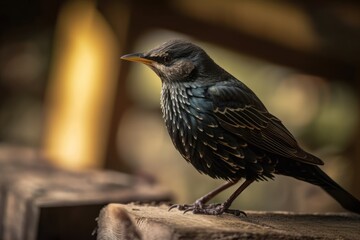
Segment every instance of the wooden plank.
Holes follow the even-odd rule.
[[[248,217],[237,217],[226,214],[218,216],[196,215],[189,213],[184,214],[180,211],[176,210],[168,211],[168,206],[164,205],[159,206],[110,204],[101,211],[98,222],[98,232],[97,239],[105,240],[110,239],[114,240],[131,239],[144,239],[148,240],[157,239],[262,239],[359,239],[360,233],[360,216],[352,213],[306,214],[300,214],[285,212],[261,212],[247,211]]]
[[[4,240],[63,239],[95,239],[90,235],[96,225],[95,220],[101,208],[110,202],[125,203],[134,201],[149,202],[155,202],[168,201],[171,197],[169,193],[160,187],[133,176],[112,171],[95,171],[73,172],[58,169],[41,162],[35,154],[33,159],[26,159],[20,148],[12,154],[2,154],[4,150],[0,148],[0,187],[1,191],[0,200],[0,239]]]
[[[7,206],[7,197],[8,189],[12,187],[10,186],[15,183],[17,179],[26,179],[30,171],[33,175],[36,172],[46,171],[52,168],[37,156],[37,152],[32,149],[28,148],[24,148],[14,147],[10,145],[5,145],[1,144],[0,147],[0,239],[2,239],[4,228],[5,210]]]

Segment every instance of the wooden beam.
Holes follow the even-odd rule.
[[[349,57],[350,61],[338,56],[329,49],[325,52],[320,49],[316,49],[312,51],[304,51],[300,49],[292,48],[278,42],[272,41],[266,38],[262,38],[220,22],[208,21],[195,17],[180,11],[168,2],[161,1],[149,2],[137,0],[133,2],[133,8],[135,9],[132,13],[134,24],[138,30],[144,32],[150,29],[162,28],[177,31],[192,36],[201,40],[208,41],[234,50],[243,53],[275,63],[297,69],[304,72],[325,77],[331,79],[344,79],[352,84],[356,84],[357,73],[357,66],[355,62],[360,58]],[[230,18],[236,16],[227,16]]]

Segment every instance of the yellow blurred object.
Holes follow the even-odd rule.
[[[118,69],[118,47],[113,33],[102,17],[97,11],[93,3],[89,1],[70,1],[61,10],[56,31],[54,59],[47,93],[44,140],[44,155],[58,166],[70,169],[95,168],[103,164],[104,152],[110,115],[115,92]]]

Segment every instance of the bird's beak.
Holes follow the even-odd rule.
[[[143,53],[136,53],[132,54],[128,54],[121,57],[121,59],[129,61],[138,62],[148,65],[152,65],[154,62],[154,61],[145,57]]]

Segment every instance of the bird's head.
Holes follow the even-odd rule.
[[[143,53],[128,54],[121,57],[121,59],[137,62],[140,62],[148,66],[161,78],[162,82],[172,83],[173,82],[186,82],[193,81],[204,78],[215,71],[220,69],[206,53],[204,50],[188,41],[182,40],[171,40],[147,52]]]

